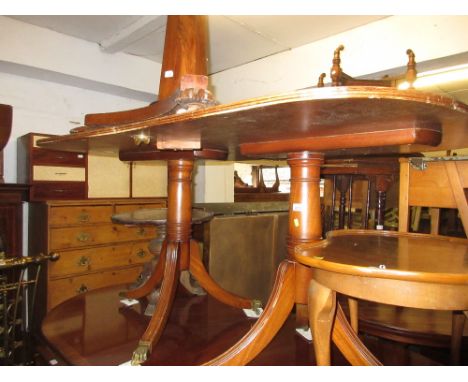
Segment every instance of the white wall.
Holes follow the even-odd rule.
[[[211,203],[234,202],[234,162],[204,161],[195,166],[193,177],[193,199],[194,203]]]
[[[30,132],[64,135],[68,133],[71,128],[81,125],[85,114],[90,113],[120,110],[143,106],[144,102],[74,87],[4,73],[0,73],[0,103],[13,105],[13,127],[10,139],[4,151],[5,159],[5,182],[16,182],[16,138]]]
[[[29,132],[37,132],[53,134],[67,134],[71,128],[81,125],[85,114],[129,109],[143,106],[156,99],[161,65],[146,59],[122,53],[110,54],[101,51],[97,44],[75,38],[6,17],[0,15],[0,103],[13,105],[13,130],[8,144],[5,149],[5,182],[16,182],[16,138]]]
[[[45,74],[57,82],[64,81],[64,77],[80,86],[86,87],[89,83],[109,89],[113,87],[130,92],[140,92],[152,94],[156,94],[159,87],[161,64],[139,57],[123,53],[117,53],[111,54],[103,52],[97,44],[69,36],[0,15],[0,70],[3,65],[10,70],[21,67],[23,71],[35,76]]]
[[[468,33],[468,16],[392,16],[301,47],[270,56],[242,66],[218,73],[211,77],[211,82],[215,90],[216,99],[222,103],[234,102],[238,100],[283,92],[316,85],[321,72],[327,73],[326,83],[330,80],[329,75],[334,50],[342,43],[346,49],[341,53],[343,71],[352,76],[359,76],[404,66],[407,62],[406,50],[410,48],[414,50],[418,62],[435,59],[468,51],[466,37]]]

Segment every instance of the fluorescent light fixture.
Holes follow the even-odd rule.
[[[420,73],[418,73],[417,78],[413,84],[413,88],[423,88],[441,84],[453,82],[464,79],[468,79],[468,64],[459,65]],[[405,81],[398,85],[398,89],[404,90],[409,88],[409,83]]]

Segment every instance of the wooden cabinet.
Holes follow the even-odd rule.
[[[0,252],[4,253],[6,257],[19,257],[23,256],[22,246],[23,208],[23,203],[27,198],[27,194],[29,190],[29,186],[22,184],[10,184],[0,183]]]
[[[85,199],[87,196],[87,157],[86,153],[77,153],[49,150],[41,148],[36,144],[38,140],[52,136],[34,133],[29,133],[17,139],[17,174],[18,182],[26,183],[31,185],[30,192],[30,200],[33,201],[53,199]]]
[[[136,282],[144,263],[149,262],[153,256],[148,249],[149,242],[158,235],[157,228],[153,226],[128,226],[111,223],[112,214],[144,208],[160,208],[165,206],[165,199],[110,199],[112,200],[58,201],[36,202],[30,204],[29,248],[31,254],[55,252],[60,253],[60,259],[53,263],[49,263],[41,284],[43,295],[40,302],[48,311],[62,302],[80,293],[106,286]]]
[[[4,167],[3,150],[7,143],[9,139],[11,133],[12,123],[12,107],[9,105],[0,104],[0,183],[4,183]]]

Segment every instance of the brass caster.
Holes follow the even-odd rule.
[[[132,366],[139,366],[146,361],[150,352],[150,343],[146,341],[140,341],[138,345],[138,346],[133,353],[131,363]]]
[[[254,300],[256,299],[252,300],[251,301],[251,309],[257,314],[261,314],[260,309],[262,309],[262,302],[259,300]]]

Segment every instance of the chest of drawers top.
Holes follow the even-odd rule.
[[[48,223],[49,227],[81,225],[107,223],[112,224],[110,219],[112,215],[141,209],[161,208],[165,206],[166,202],[165,198],[131,199],[124,198],[122,199],[92,199],[72,201],[50,200],[42,202],[43,206],[47,209]]]

